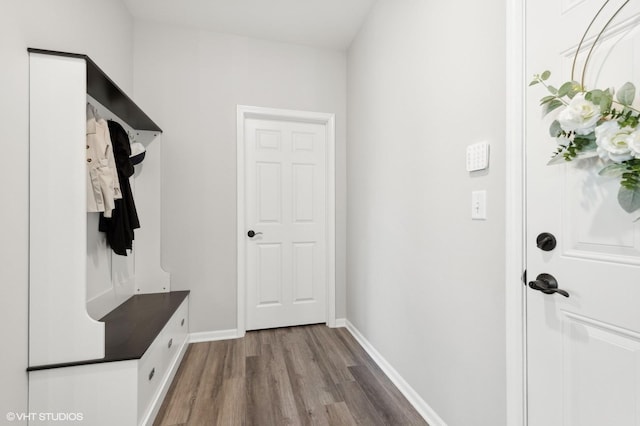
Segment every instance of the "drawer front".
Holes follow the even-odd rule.
[[[163,354],[162,342],[164,341],[164,329],[149,348],[144,355],[138,362],[138,423],[145,414],[152,399],[162,383],[163,376],[165,375],[166,365],[166,360]]]
[[[172,317],[165,328],[164,347],[165,364],[170,367],[180,348],[183,344],[188,334],[188,299],[187,297]]]
[[[154,401],[173,364],[178,352],[188,335],[188,298],[186,298],[170,319],[139,362],[138,381],[139,385],[138,414],[138,422],[140,422],[147,416],[147,412],[152,408],[150,404]],[[167,381],[166,386],[171,384]]]

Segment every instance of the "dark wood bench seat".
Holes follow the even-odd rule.
[[[188,295],[190,291],[174,291],[172,292],[134,295],[99,320],[105,323],[105,357],[98,359],[30,367],[26,371],[32,371],[99,363],[140,359],[144,354]]]

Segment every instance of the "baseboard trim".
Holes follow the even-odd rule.
[[[336,318],[334,328],[342,328],[347,327],[347,322],[346,318]]]
[[[190,333],[189,339],[189,343],[196,343],[216,341],[225,340],[236,339],[243,336],[238,335],[238,329],[227,329],[229,330],[224,330],[205,332]]]
[[[447,426],[444,421],[419,395],[406,381],[391,365],[373,346],[351,322],[345,319],[344,321],[347,329],[400,391],[407,399],[430,426]]]

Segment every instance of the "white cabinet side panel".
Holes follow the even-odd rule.
[[[54,413],[58,415],[72,415],[78,420],[66,422],[55,418],[51,421],[38,419],[32,424],[43,425],[76,424],[98,426],[137,425],[137,361],[123,361],[35,371],[29,373],[30,390],[29,395],[29,409],[31,413]]]
[[[158,132],[142,131],[136,131],[136,141],[144,144],[146,151],[145,158],[143,162],[135,166],[135,200],[140,221],[141,227],[135,231],[134,249],[135,253],[135,280],[137,293],[153,293],[170,291],[170,275],[162,269],[161,260],[161,136]]]
[[[104,357],[104,325],[90,318],[86,310],[87,227],[86,206],[86,65],[83,59],[37,54],[30,54],[30,311],[29,362],[30,366],[100,358]]]

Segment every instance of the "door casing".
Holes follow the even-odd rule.
[[[327,310],[326,317],[328,327],[336,327],[335,300],[335,157],[335,114],[238,105],[237,110],[237,337],[243,337],[246,332],[246,251],[247,247],[245,215],[245,161],[244,142],[245,138],[244,129],[245,120],[251,118],[271,120],[294,121],[322,124],[326,126],[326,162],[327,168],[326,197],[325,204],[327,213],[326,226],[326,246],[327,272],[326,304]]]
[[[526,200],[525,185],[526,170],[524,153],[525,133],[524,119],[525,109],[525,92],[527,85],[525,71],[526,50],[525,27],[525,12],[526,0],[506,0],[506,64],[506,141],[505,145],[506,171],[506,235],[505,278],[506,362],[506,388],[507,426],[527,426],[526,339],[526,289],[521,280],[525,265],[525,205]]]

